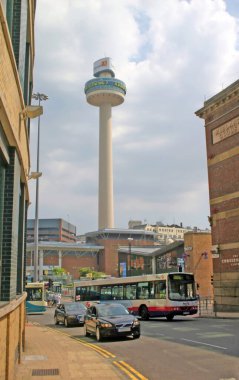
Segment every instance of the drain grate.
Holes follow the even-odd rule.
[[[59,375],[59,369],[33,369],[32,372],[32,376],[52,376],[56,375],[55,376]]]

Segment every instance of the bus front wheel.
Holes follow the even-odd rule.
[[[139,314],[142,320],[147,320],[149,319],[149,315],[148,308],[144,305],[140,307]]]

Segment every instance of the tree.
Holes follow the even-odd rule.
[[[106,277],[106,275],[105,273],[96,271],[89,267],[84,267],[79,269],[79,277],[89,277],[93,279],[97,279],[99,278]]]
[[[64,268],[53,268],[53,275],[56,276],[61,276],[65,274],[66,272]]]

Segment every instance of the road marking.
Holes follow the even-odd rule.
[[[147,378],[142,375],[132,367],[125,362],[123,361],[116,362],[118,361],[113,361],[113,364],[118,367],[121,371],[125,372],[129,377],[130,379],[135,380],[148,380],[148,378]]]
[[[140,373],[128,364],[127,363],[123,361],[119,361],[120,364],[127,368],[132,372],[137,375],[139,379],[144,380],[149,380],[145,377]]]
[[[186,332],[191,331],[196,331],[200,330],[198,328],[184,327],[177,327],[173,328],[173,330],[178,331]]]
[[[196,341],[183,338],[181,338],[181,340],[190,342],[203,345],[209,346],[222,349],[227,350],[228,348],[223,347],[215,345],[205,343]]]
[[[96,351],[97,351],[104,356],[108,358],[113,358],[117,357],[115,355],[100,347],[94,344],[87,342],[86,341],[79,338],[71,337],[71,338],[76,340],[85,345],[95,350]]]
[[[207,338],[214,338],[229,337],[234,335],[230,333],[216,332],[204,332],[200,333],[195,333],[199,336]]]

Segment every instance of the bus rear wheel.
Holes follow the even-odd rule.
[[[166,316],[167,321],[172,321],[174,317],[175,316],[171,314]]]
[[[148,308],[144,305],[140,307],[139,314],[142,320],[147,320],[149,319],[149,315]]]

